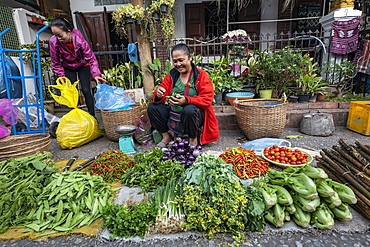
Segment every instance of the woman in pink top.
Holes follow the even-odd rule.
[[[82,90],[89,113],[93,116],[95,116],[94,107],[94,100],[91,91],[90,73],[97,82],[106,83],[106,80],[102,78],[102,74],[99,68],[98,62],[95,55],[79,30],[74,29],[73,25],[64,19],[60,18],[55,18],[51,24],[51,30],[54,35],[51,38],[49,42],[51,62],[54,73],[59,77],[67,77],[72,82],[79,80],[81,85]]]

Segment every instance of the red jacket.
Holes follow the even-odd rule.
[[[216,141],[219,137],[219,129],[218,122],[213,109],[212,104],[214,96],[214,91],[213,84],[208,75],[204,70],[197,68],[193,65],[193,75],[195,79],[195,85],[198,95],[192,97],[186,96],[188,103],[196,105],[199,108],[204,111],[204,123],[203,128],[200,139],[200,143],[204,144]],[[160,86],[166,89],[164,96],[158,101],[153,103],[164,103],[166,96],[170,96],[172,89],[179,77],[179,73],[176,69],[172,69],[169,74],[167,74]],[[155,90],[153,96],[154,100],[156,97],[157,89]]]
[[[60,41],[54,36],[51,37],[49,41],[50,53],[52,67],[55,74],[59,77],[64,77],[64,67],[70,69],[75,70],[84,66],[88,63],[90,65],[91,73],[94,78],[102,75],[95,55],[79,30],[74,29],[71,31],[72,37],[72,41],[74,48],[75,53],[73,54],[69,49],[66,44]]]

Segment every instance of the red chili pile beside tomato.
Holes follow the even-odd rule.
[[[255,154],[254,150],[247,150],[241,147],[233,147],[220,155],[219,157],[223,159],[227,163],[233,165],[234,173],[241,179],[246,179],[255,177],[266,176],[270,167],[270,163],[260,158]]]
[[[273,147],[266,148],[264,149],[263,153],[265,157],[275,162],[281,163],[284,164],[297,165],[301,165],[307,163],[308,154],[303,153],[298,149],[292,149],[285,147],[280,147],[276,145],[271,146]]]

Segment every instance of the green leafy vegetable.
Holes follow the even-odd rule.
[[[149,225],[155,221],[158,210],[156,205],[152,199],[148,199],[141,202],[135,205],[122,205],[112,204],[106,207],[103,213],[104,226],[109,229],[110,233],[112,233],[111,237],[112,241],[116,236],[122,238],[127,238],[131,236],[137,236],[144,237]]]
[[[157,148],[152,149],[143,153],[134,154],[135,164],[128,168],[121,178],[122,183],[130,187],[141,187],[142,191],[148,192],[153,191],[157,188],[166,184],[172,177],[179,178],[185,169],[183,165],[179,162],[171,160],[167,160],[165,161],[161,160],[163,156],[163,151]]]

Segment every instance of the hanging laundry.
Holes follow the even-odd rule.
[[[332,30],[332,42],[330,52],[333,53],[342,55],[347,54],[353,52],[357,50],[358,43],[359,29],[359,25],[362,20],[362,17],[357,17],[347,21],[338,21],[340,20],[335,21],[331,24]]]
[[[365,39],[362,51],[362,55],[361,56],[358,60],[357,65],[358,72],[365,73],[367,72],[368,64],[369,66],[370,56],[370,41]]]

